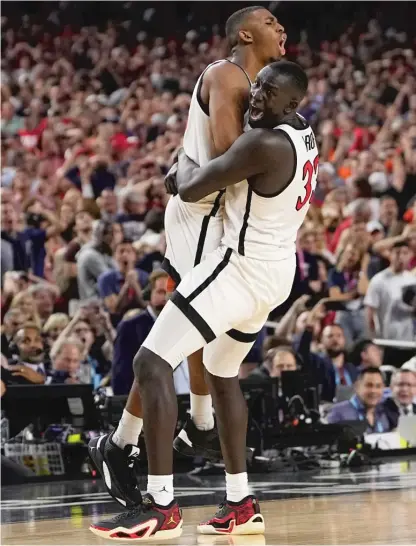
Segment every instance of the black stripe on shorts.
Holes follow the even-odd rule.
[[[245,212],[243,219],[243,223],[242,227],[240,231],[238,247],[238,251],[240,255],[245,255],[245,247],[244,245],[245,241],[245,237],[248,226],[248,221],[250,213],[252,197],[253,190],[249,187],[247,193],[246,205]]]
[[[202,222],[201,229],[198,241],[196,253],[194,262],[194,266],[198,265],[201,262],[205,241],[209,225],[209,222],[212,217],[215,217],[219,209],[222,195],[225,193],[225,190],[220,190],[215,200],[212,208],[209,214],[204,217]]]
[[[220,273],[226,266],[229,262],[232,253],[232,249],[227,248],[224,257],[214,270],[212,274],[193,291],[186,299],[189,303],[193,300],[200,294],[217,278]]]
[[[215,334],[207,323],[195,309],[191,305],[187,299],[181,294],[176,290],[170,300],[185,316],[195,327],[200,333],[208,344],[216,338]]]
[[[162,263],[161,267],[172,279],[178,286],[181,281],[181,278],[179,274],[175,268],[171,264],[169,259],[165,257]]]
[[[260,331],[253,333],[245,333],[238,330],[232,329],[225,333],[230,337],[236,341],[244,343],[250,343],[255,341]]]

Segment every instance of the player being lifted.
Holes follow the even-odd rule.
[[[233,54],[229,59],[218,61],[208,66],[197,82],[192,96],[187,127],[184,137],[184,151],[198,165],[205,165],[211,159],[227,151],[235,140],[243,133],[244,115],[248,107],[250,84],[260,69],[284,55],[285,34],[284,29],[269,11],[261,7],[255,6],[236,11],[226,22],[226,35]],[[224,191],[214,191],[197,202],[188,203],[176,195],[171,198],[166,209],[165,220],[167,248],[164,266],[176,285],[208,253],[218,248],[223,232],[223,215]],[[133,385],[121,420],[115,432],[90,441],[89,449],[90,455],[104,479],[108,491],[121,505],[129,507],[136,506],[142,501],[133,467],[138,452],[137,443],[143,425],[141,400],[136,380]],[[214,424],[211,395],[205,381],[201,350],[188,357],[191,393],[191,418],[174,442],[175,449],[189,456],[201,455],[218,459],[221,455],[218,437]],[[255,336],[249,336],[233,357],[241,362],[248,351]],[[237,332],[230,332],[230,336],[237,336]],[[235,377],[235,388],[239,380]]]

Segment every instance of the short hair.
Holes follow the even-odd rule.
[[[69,324],[70,320],[68,316],[64,313],[53,313],[48,319],[44,325],[42,331],[47,334],[53,329],[60,327],[65,328]]]
[[[152,291],[155,287],[156,283],[159,279],[163,278],[167,279],[169,275],[168,274],[167,272],[161,269],[159,269],[152,272],[149,277],[149,282],[150,288]]]
[[[416,372],[413,370],[406,368],[399,368],[394,371],[391,378],[390,385],[392,385],[397,379],[400,374],[404,373],[408,373],[412,374],[415,379],[416,377]]]
[[[19,334],[21,332],[28,329],[35,330],[40,336],[42,332],[41,329],[36,323],[32,322],[28,322],[24,324],[23,324],[16,333],[15,338],[16,339],[20,337]]]
[[[116,245],[116,249],[117,248],[121,245],[133,245],[134,240],[126,237],[125,237]]]
[[[39,283],[31,286],[28,289],[29,294],[33,296],[40,292],[48,292],[54,299],[55,295],[55,294],[52,289],[48,286],[44,284]]]
[[[68,338],[63,340],[57,347],[52,356],[52,359],[55,360],[61,353],[64,348],[69,346],[71,347],[75,347],[78,349],[80,357],[80,361],[82,358],[83,346],[79,339],[75,337],[70,337]]]
[[[359,365],[361,362],[361,353],[367,349],[370,345],[375,345],[375,343],[370,339],[363,339],[356,342],[351,351],[350,356],[351,362],[356,365]]]
[[[238,43],[238,35],[242,27],[246,20],[247,16],[254,12],[263,9],[267,9],[262,6],[252,6],[241,9],[233,13],[227,20],[225,26],[225,31],[227,40],[230,48],[234,48]]]
[[[409,248],[409,244],[407,240],[408,239],[403,239],[405,240],[397,241],[392,245],[392,249],[397,249],[405,247]]]
[[[379,375],[382,379],[384,384],[385,380],[385,379],[382,372],[379,368],[372,366],[374,367],[369,367],[364,369],[360,371],[356,380],[357,382],[364,378],[366,374]]]
[[[306,73],[300,65],[293,62],[280,60],[272,63],[269,66],[276,75],[280,75],[281,74],[285,76],[289,79],[291,84],[303,97],[306,93],[308,88],[308,77]]]

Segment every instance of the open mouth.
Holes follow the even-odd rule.
[[[252,121],[256,121],[261,119],[263,116],[263,110],[257,107],[250,105],[250,118]]]
[[[286,34],[283,34],[283,35],[280,39],[278,43],[280,51],[282,56],[284,56],[286,52],[285,47],[286,40],[287,38]]]

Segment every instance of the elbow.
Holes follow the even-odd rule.
[[[181,199],[185,202],[197,202],[200,198],[194,188],[191,186],[185,187],[187,186],[180,186],[178,189],[178,193]]]

